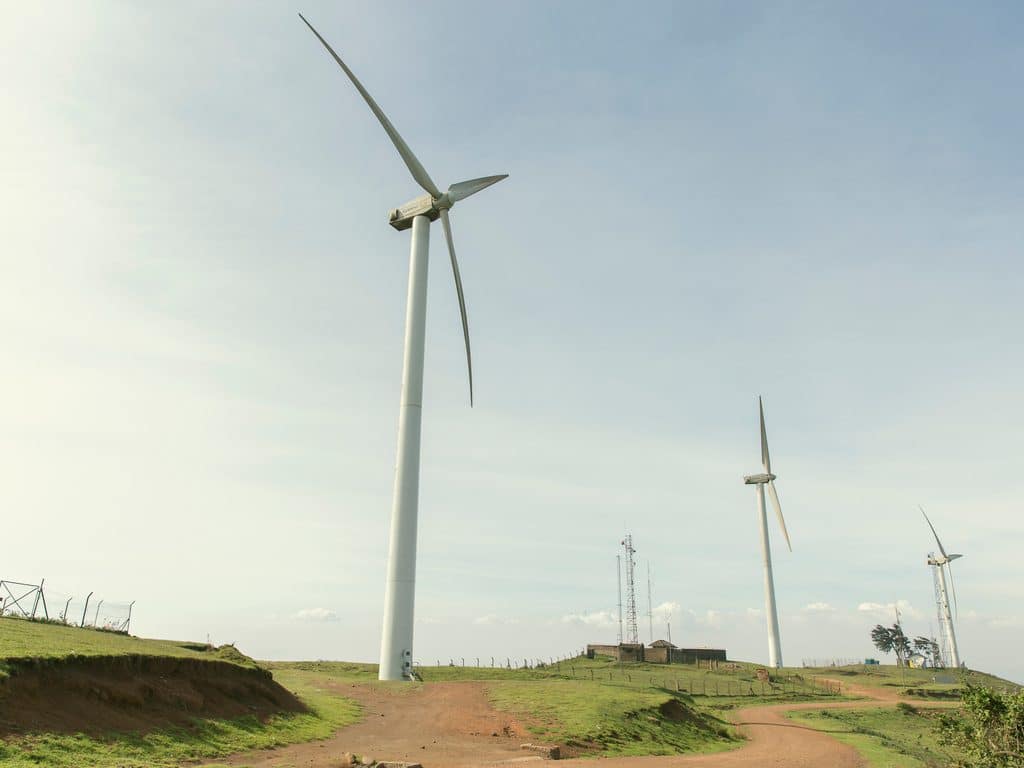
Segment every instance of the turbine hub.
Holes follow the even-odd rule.
[[[761,473],[744,477],[745,484],[766,484],[776,479],[776,475],[769,473]]]

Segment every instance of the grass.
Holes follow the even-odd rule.
[[[663,690],[580,680],[543,680],[494,683],[488,685],[489,698],[495,706],[523,720],[528,730],[540,741],[567,745],[588,751],[598,750],[607,755],[665,755],[683,752],[715,752],[735,746],[739,740],[728,725],[717,717],[692,706],[692,699]]]
[[[580,751],[616,755],[660,755],[687,752],[712,752],[735,747],[740,743],[725,715],[731,709],[760,703],[813,700],[821,696],[821,688],[795,672],[785,672],[764,688],[766,695],[760,695],[761,683],[757,678],[757,665],[737,664],[715,670],[676,665],[642,664],[619,665],[611,660],[578,658],[556,664],[531,669],[449,666],[422,667],[419,671],[425,683],[449,681],[476,681],[484,684],[493,705],[518,719],[538,741],[563,744]],[[267,664],[275,675],[285,671],[316,679],[347,683],[376,684],[377,665],[334,662],[280,662]],[[752,689],[759,695],[744,695]]]
[[[937,768],[950,765],[952,758],[948,748],[939,744],[936,728],[937,717],[942,710],[938,708],[919,708],[905,706],[894,708],[807,710],[787,713],[788,719],[828,733],[837,739],[854,747],[872,768]]]
[[[244,751],[325,738],[361,717],[361,710],[355,702],[328,692],[314,676],[304,675],[300,670],[274,669],[274,679],[296,694],[308,708],[308,712],[280,714],[263,721],[252,716],[232,719],[196,718],[186,727],[168,727],[145,733],[113,733],[100,737],[47,733],[37,733],[0,740],[0,764],[7,768],[26,768],[44,765],[59,768],[155,768],[180,765],[184,761],[201,761]],[[245,667],[257,667],[257,663],[232,647],[210,648],[204,644],[135,638],[113,633],[5,617],[0,619],[0,673],[27,661],[46,660],[57,666],[64,660],[85,657],[150,656],[222,661]]]
[[[807,675],[830,679],[867,688],[876,687],[892,688],[903,694],[919,698],[959,698],[959,692],[965,682],[975,685],[981,685],[1000,690],[1018,690],[1020,686],[998,677],[973,670],[944,670],[901,668],[894,665],[857,665],[844,667],[808,668],[803,670]]]
[[[231,646],[211,647],[204,644],[173,641],[144,639],[96,629],[72,627],[54,623],[34,621],[12,617],[1,617],[0,622],[0,676],[6,675],[5,667],[19,661],[45,659],[60,660],[75,657],[108,657],[134,655],[225,661],[241,666],[256,666],[254,662]]]
[[[36,768],[41,765],[57,768],[140,768],[176,766],[185,761],[202,761],[245,751],[327,738],[338,729],[359,719],[361,710],[354,702],[326,692],[301,675],[283,673],[274,677],[299,696],[309,709],[308,713],[277,715],[262,723],[253,717],[230,719],[195,719],[190,727],[161,729],[147,734],[112,734],[104,738],[92,738],[82,735],[39,734],[0,743],[0,764],[7,768]]]

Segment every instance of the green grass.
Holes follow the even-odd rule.
[[[274,677],[299,696],[311,711],[304,713],[272,716],[267,722],[260,722],[254,717],[231,719],[196,719],[190,727],[161,729],[147,734],[112,734],[104,738],[93,738],[82,735],[39,734],[0,743],[0,764],[7,768],[35,768],[42,765],[58,768],[157,768],[180,765],[184,761],[206,760],[244,751],[327,738],[338,729],[359,719],[361,710],[354,702],[327,692],[303,676],[281,672]]]
[[[31,659],[48,659],[59,660],[74,657],[85,657],[137,655],[225,661],[242,666],[255,666],[254,662],[231,646],[212,648],[204,644],[139,638],[95,629],[72,627],[53,623],[32,621],[11,617],[1,617],[0,622],[0,676],[5,675],[4,668],[8,664]]]
[[[538,741],[568,745],[584,752],[599,751],[605,754],[632,755],[719,751],[740,744],[725,716],[730,709],[758,704],[819,699],[819,689],[802,676],[787,671],[762,690],[756,675],[757,665],[741,664],[710,671],[689,666],[650,664],[618,664],[610,660],[577,658],[557,664],[531,669],[448,666],[423,667],[419,670],[425,684],[450,681],[475,681],[484,683],[494,707],[509,712],[527,728]],[[377,665],[334,662],[274,662],[267,665],[276,674],[285,671],[305,675],[310,680],[376,684]],[[746,695],[752,688],[758,695]]]
[[[187,727],[168,727],[143,734],[115,732],[101,737],[46,733],[37,733],[0,740],[0,764],[7,768],[26,768],[44,765],[59,768],[139,768],[176,766],[185,761],[201,761],[244,751],[325,738],[362,716],[357,703],[327,691],[316,677],[286,668],[273,670],[274,679],[297,695],[308,708],[307,712],[275,715],[262,722],[255,717],[226,719],[196,718]],[[204,644],[142,639],[106,632],[4,617],[0,621],[0,670],[43,659],[56,666],[67,659],[86,657],[104,658],[131,655],[223,661],[247,668],[258,664],[231,646],[211,649]]]
[[[949,750],[939,743],[936,729],[937,719],[942,709],[920,708],[889,708],[809,710],[786,713],[791,720],[828,733],[837,739],[854,747],[872,768],[937,768],[950,765],[952,759]]]
[[[1008,691],[1017,690],[1021,687],[999,677],[972,670],[941,670],[902,668],[892,665],[858,665],[845,667],[811,668],[801,670],[808,675],[830,679],[867,688],[876,687],[887,687],[918,698],[957,698],[964,681],[974,685],[980,685]]]
[[[506,711],[522,720],[530,732],[541,742],[564,744],[586,750],[599,750],[608,755],[665,755],[683,752],[714,752],[736,746],[739,740],[726,722],[693,706],[691,698],[655,689],[578,680],[496,681],[488,685],[489,698],[496,708]]]

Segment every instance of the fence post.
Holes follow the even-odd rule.
[[[135,601],[133,600],[129,605],[128,615],[125,626],[125,630],[126,634],[130,634],[130,625],[132,609]]]
[[[82,618],[80,623],[80,627],[84,627],[85,625],[86,612],[88,607],[89,600],[94,592],[90,592],[87,596],[83,610]]]
[[[37,589],[35,600],[33,606],[31,617],[33,619],[35,619],[37,609],[39,601],[43,591],[43,586],[46,579],[41,579],[40,585]],[[45,601],[44,603],[44,613],[45,611]]]

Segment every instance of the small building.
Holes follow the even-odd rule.
[[[907,665],[912,668],[918,669],[922,669],[929,666],[927,657],[920,653],[912,653],[907,660]]]
[[[606,656],[620,662],[640,662],[670,664],[696,664],[702,661],[727,661],[726,649],[704,648],[680,648],[665,640],[657,640],[646,648],[641,644],[624,643],[616,645],[587,644],[586,657]]]

